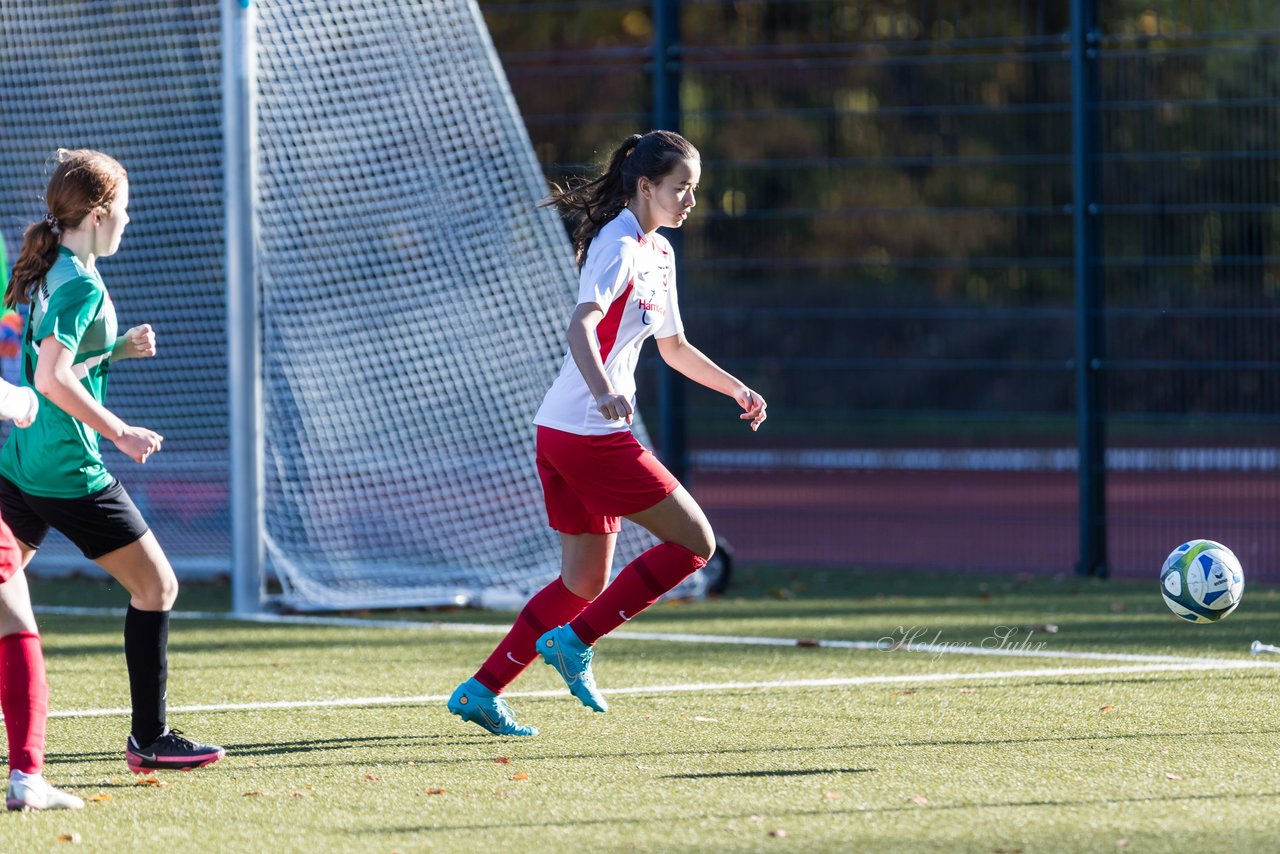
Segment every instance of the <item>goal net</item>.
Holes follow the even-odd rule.
[[[497,600],[488,593],[529,593],[559,572],[559,542],[546,525],[533,458],[532,415],[559,366],[576,277],[568,240],[555,212],[535,207],[546,186],[492,44],[474,3],[456,0],[335,4],[276,0],[258,4],[257,71],[259,157],[257,277],[261,296],[265,466],[265,543],[272,598],[288,608],[325,609]],[[0,158],[0,227],[13,247],[23,224],[38,217],[49,155],[57,146],[92,146],[116,155],[130,172],[132,222],[119,255],[101,265],[124,326],[150,321],[157,329],[161,353],[153,362],[122,365],[113,377],[110,403],[124,418],[165,434],[165,450],[143,468],[108,450],[108,466],[123,479],[178,567],[228,567],[230,554],[222,162],[219,4],[7,2],[0,20]],[[648,535],[627,525],[618,547],[619,565],[648,545]]]
[[[222,185],[219,4],[132,2],[94,3],[39,0],[4,0],[0,13],[0,225],[12,259],[16,259],[25,226],[45,214],[44,195],[57,147],[101,149],[119,159],[131,176],[130,218],[119,253],[98,263],[112,296],[122,329],[148,322],[157,330],[158,358],[112,366],[107,405],[127,422],[156,430],[166,438],[163,451],[141,467],[102,441],[105,464],[124,483],[182,575],[229,571],[227,391]],[[37,572],[65,572],[87,563],[65,539],[52,532],[31,564]]]

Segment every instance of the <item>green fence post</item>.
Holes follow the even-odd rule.
[[[1101,391],[1102,361],[1102,286],[1098,277],[1096,152],[1098,148],[1095,115],[1098,94],[1096,68],[1098,55],[1097,0],[1072,0],[1070,28],[1072,95],[1072,123],[1074,275],[1076,318],[1076,373],[1080,541],[1077,571],[1082,575],[1103,577],[1107,575],[1106,549],[1105,424]]]

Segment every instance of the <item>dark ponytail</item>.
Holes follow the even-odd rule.
[[[48,211],[43,218],[26,228],[22,247],[4,295],[4,306],[11,309],[30,302],[32,292],[43,280],[57,259],[61,232],[78,228],[85,216],[96,209],[110,207],[121,184],[127,180],[127,173],[117,161],[103,153],[86,149],[73,150],[59,149],[57,153],[58,164],[45,191]]]
[[[655,130],[645,134],[632,134],[614,152],[604,173],[595,179],[562,188],[554,183],[552,193],[542,206],[560,206],[573,227],[572,240],[579,269],[584,264],[590,243],[603,227],[623,210],[634,196],[639,178],[644,177],[656,182],[671,171],[679,161],[699,158],[697,150],[679,134],[669,131]]]

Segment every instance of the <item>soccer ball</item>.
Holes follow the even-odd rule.
[[[1235,556],[1227,547],[1211,540],[1197,539],[1183,544],[1174,550],[1165,561],[1160,573],[1161,592],[1165,603],[1175,615],[1192,623],[1206,623],[1219,621],[1236,609],[1242,596],[1244,585],[1243,569]]]

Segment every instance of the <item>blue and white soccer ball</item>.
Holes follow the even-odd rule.
[[[1165,561],[1160,574],[1161,591],[1166,605],[1180,618],[1196,623],[1218,622],[1235,610],[1241,599],[1244,586],[1243,570],[1237,558],[1228,548],[1214,541],[1198,539],[1183,544],[1174,550]]]

